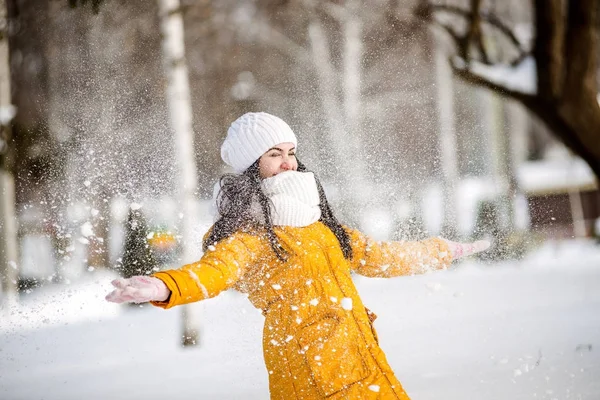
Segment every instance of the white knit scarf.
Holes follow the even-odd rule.
[[[301,227],[307,226],[319,220],[321,216],[320,200],[315,178],[312,172],[287,171],[265,179],[260,183],[263,191],[269,199],[272,221],[273,225]],[[217,198],[220,188],[219,181],[214,185],[212,210],[214,214],[214,222],[220,218],[218,211]],[[257,221],[265,222],[260,204],[256,203],[251,205],[251,211]]]
[[[272,225],[302,227],[307,226],[319,220],[321,216],[321,211],[319,206],[320,200],[314,174],[310,172],[287,171],[265,179],[261,183],[261,187],[270,201]]]

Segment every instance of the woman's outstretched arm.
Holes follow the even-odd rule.
[[[116,302],[143,302],[150,301],[153,305],[164,308],[170,308],[174,306],[193,302],[213,297],[233,286],[264,250],[262,243],[258,236],[242,233],[237,233],[209,248],[200,260],[194,263],[182,266],[181,268],[157,272],[150,277],[133,277],[129,279],[118,279],[112,282],[116,289],[108,295],[106,300]]]
[[[447,268],[453,260],[462,257],[487,249],[489,242],[481,241],[470,243],[458,243],[439,238],[431,238],[420,241],[397,241],[383,242],[375,241],[357,230],[346,228],[350,238],[353,252],[352,267],[359,274],[371,277],[391,277],[403,275],[414,275]]]

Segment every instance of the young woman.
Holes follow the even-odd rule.
[[[290,127],[281,119],[266,113],[247,113],[233,122],[221,149],[222,159],[237,172],[221,177],[221,186],[217,200],[219,217],[203,241],[204,255],[199,261],[177,269],[158,272],[151,276],[140,276],[112,281],[115,288],[106,298],[113,302],[152,302],[155,306],[166,308],[214,297],[224,290],[234,288],[247,294],[253,305],[262,310],[265,320],[263,339],[264,358],[269,377],[271,399],[409,399],[388,363],[380,347],[372,322],[375,317],[363,304],[352,281],[352,272],[372,277],[391,277],[416,274],[446,268],[453,259],[486,249],[489,243],[460,244],[437,238],[416,242],[375,242],[358,231],[340,224],[332,212],[319,181],[295,158],[296,138]]]

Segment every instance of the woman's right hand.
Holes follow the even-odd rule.
[[[127,302],[140,303],[152,301],[164,301],[168,299],[170,295],[170,291],[161,279],[148,276],[134,276],[127,279],[122,278],[113,280],[111,284],[116,288],[104,298],[109,302],[120,303]]]
[[[441,238],[444,241],[448,244],[453,260],[468,256],[487,250],[490,246],[490,242],[486,240],[481,240],[470,243],[460,243]]]

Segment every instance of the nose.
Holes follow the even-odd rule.
[[[292,169],[292,165],[290,161],[288,160],[284,160],[281,165],[281,169],[287,171]]]

